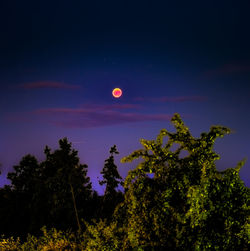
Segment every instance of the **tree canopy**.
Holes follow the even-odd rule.
[[[202,133],[199,138],[194,138],[179,116],[175,114],[172,121],[176,129],[175,134],[163,129],[155,140],[141,140],[143,148],[135,151],[128,156],[122,159],[122,162],[129,162],[139,158],[144,159],[134,170],[130,170],[125,180],[125,200],[116,209],[113,223],[108,228],[112,227],[112,238],[116,241],[122,239],[119,243],[119,249],[157,250],[247,250],[250,241],[249,230],[249,207],[250,197],[249,188],[245,187],[239,176],[239,171],[245,161],[241,161],[235,168],[230,168],[223,172],[216,170],[215,160],[219,159],[219,155],[212,150],[217,137],[222,137],[230,132],[228,128],[220,126],[212,126],[208,133]],[[175,143],[179,145],[175,151],[172,148]],[[164,137],[168,138],[167,144],[163,144]],[[108,230],[103,227],[102,221],[101,226],[97,225],[97,229],[102,226],[103,231]],[[187,155],[183,157],[183,151],[187,151]]]

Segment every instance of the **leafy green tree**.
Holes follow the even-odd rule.
[[[83,250],[87,250],[106,251],[111,251],[120,250],[122,247],[121,236],[124,234],[121,232],[119,232],[119,228],[118,230],[115,222],[111,222],[110,224],[105,220],[101,220],[97,223],[94,221],[95,224],[90,225],[92,224],[85,223],[86,225],[86,230],[83,235]]]
[[[135,169],[130,171],[125,181],[125,201],[118,206],[115,213],[117,227],[124,230],[123,243],[124,250],[129,248],[157,250],[165,249],[178,250],[233,250],[247,250],[249,242],[249,190],[240,179],[239,171],[244,162],[239,163],[236,168],[231,168],[224,172],[217,172],[214,161],[220,157],[212,150],[216,138],[222,137],[231,131],[227,128],[220,126],[213,126],[208,133],[202,133],[199,138],[194,138],[182,121],[179,115],[175,114],[172,121],[176,129],[176,133],[172,133],[162,129],[156,140],[141,140],[144,149],[137,150],[127,157],[123,158],[123,163],[140,158],[144,160]],[[171,150],[174,143],[177,143],[179,147],[175,150]],[[168,136],[168,142],[163,145],[163,138]],[[183,157],[183,151],[187,152],[187,156]]]

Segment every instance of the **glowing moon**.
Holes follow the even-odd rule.
[[[122,96],[122,90],[119,88],[115,88],[114,90],[113,88],[112,95],[116,98],[118,98]]]

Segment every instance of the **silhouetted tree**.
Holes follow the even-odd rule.
[[[6,186],[5,188],[0,188],[0,235],[6,234],[4,235],[9,236],[11,235],[11,230],[13,230],[14,220],[12,220],[12,212],[15,216],[15,210],[11,209],[13,208],[11,205],[13,200],[11,200],[9,190],[9,186],[7,190]]]
[[[122,178],[120,175],[114,162],[114,154],[119,154],[119,153],[116,148],[116,144],[110,149],[110,156],[109,158],[105,160],[104,168],[102,169],[101,173],[103,177],[103,180],[98,182],[101,185],[106,185],[105,191],[102,202],[101,210],[100,214],[102,215],[102,218],[107,218],[109,219],[113,213],[114,209],[117,205],[119,203],[123,200],[123,196],[122,192],[118,191],[116,191],[119,185],[123,185]]]
[[[18,165],[14,166],[14,171],[9,173],[7,177],[11,181],[11,185],[7,186],[1,190],[0,199],[5,205],[0,207],[0,221],[2,216],[3,217],[0,229],[4,234],[11,233],[15,236],[25,237],[27,233],[36,234],[40,233],[40,228],[45,225],[48,227],[56,227],[59,229],[78,228],[80,231],[80,218],[89,219],[93,214],[93,204],[91,200],[92,196],[91,183],[87,173],[87,165],[80,164],[77,151],[71,148],[71,144],[64,138],[59,141],[60,148],[52,152],[46,145],[45,150],[46,160],[40,164],[38,162],[34,156],[28,155],[24,156]]]
[[[70,144],[66,138],[59,140],[59,149],[53,152],[46,146],[45,150],[46,160],[42,163],[43,169],[43,177],[48,194],[48,200],[50,211],[50,223],[59,228],[69,228],[69,226],[74,227],[72,224],[73,218],[76,221],[78,229],[80,230],[80,222],[79,217],[88,218],[88,215],[91,215],[91,209],[88,205],[91,197],[92,189],[91,191],[92,186],[89,178],[87,175],[87,164],[79,164],[78,152],[71,148],[71,142]]]
[[[32,221],[35,217],[34,215],[36,204],[38,200],[37,193],[38,187],[41,183],[41,170],[37,160],[34,156],[30,155],[25,155],[22,159],[19,164],[13,167],[14,171],[8,173],[7,178],[11,181],[11,185],[5,186],[2,192],[5,198],[5,205],[4,210],[7,212],[4,216],[7,220],[6,224],[8,225],[7,227],[12,233],[15,237],[17,235],[23,237],[29,232],[33,232],[35,226],[33,225]],[[40,218],[37,218],[37,223]],[[6,233],[9,231],[3,231]]]
[[[10,186],[13,191],[23,192],[24,193],[33,191],[37,184],[39,179],[41,178],[41,170],[37,160],[34,156],[30,155],[25,155],[22,159],[19,164],[13,167],[14,171],[15,172],[9,172],[7,176],[7,178],[11,181],[11,185]]]
[[[116,148],[116,145],[114,145],[110,150],[110,156],[109,158],[105,160],[105,164],[104,167],[101,172],[103,179],[102,181],[99,181],[99,184],[102,185],[106,184],[105,193],[105,197],[107,197],[111,196],[116,193],[116,189],[120,183],[121,186],[123,184],[122,179],[117,169],[117,167],[114,162],[114,154],[119,154],[119,153]]]

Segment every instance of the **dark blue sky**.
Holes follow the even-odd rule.
[[[169,120],[175,112],[179,113],[193,134],[197,136],[204,131],[208,131],[211,125],[225,125],[235,132],[222,139],[218,139],[215,148],[222,157],[217,166],[220,170],[234,166],[244,157],[250,158],[250,118],[249,114],[250,102],[250,37],[249,32],[250,18],[249,14],[250,6],[248,1],[146,1],[92,1],[0,1],[0,118],[1,122],[0,139],[0,161],[2,165],[1,185],[6,182],[6,174],[27,153],[34,154],[40,160],[44,159],[43,150],[46,144],[55,149],[59,139],[66,136],[79,153],[81,162],[89,165],[89,173],[95,189],[99,189],[96,180],[112,145],[116,144],[120,154],[116,160],[121,174],[125,176],[133,164],[120,164],[119,159],[140,147],[139,138],[154,139],[162,128],[173,130]],[[246,185],[250,187],[250,164],[249,159],[240,174]],[[111,94],[114,87],[121,87],[124,95],[119,99],[114,99]]]

